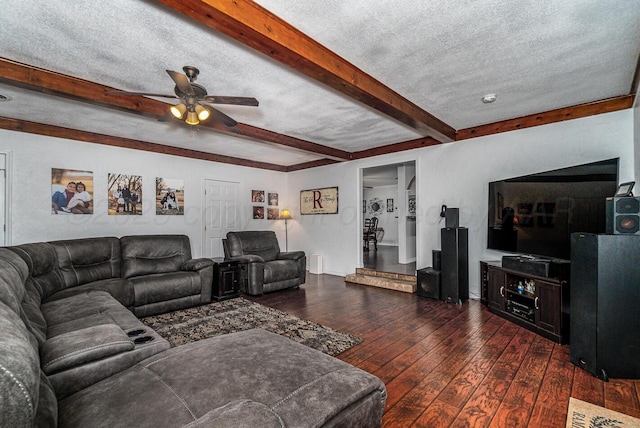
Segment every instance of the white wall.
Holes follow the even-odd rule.
[[[286,197],[286,174],[257,169],[100,145],[10,131],[0,130],[0,152],[10,152],[11,191],[11,241],[6,244],[18,245],[22,243],[97,236],[121,236],[129,234],[180,233],[190,236],[194,258],[203,254],[202,242],[203,228],[202,217],[204,189],[203,184],[205,179],[228,181],[240,183],[240,225],[242,230],[268,229],[275,230],[284,249],[284,221],[251,220],[251,189],[279,192]],[[51,199],[51,168],[86,170],[93,172],[95,210],[93,215],[52,215],[50,207]],[[143,176],[143,216],[127,216],[107,215],[107,177],[108,173],[123,173]],[[155,177],[184,179],[185,189],[185,214],[181,216],[155,216]]]
[[[362,265],[361,218],[363,196],[361,178],[361,168],[415,161],[417,177],[417,268],[431,265],[431,250],[440,248],[440,229],[443,225],[439,216],[441,204],[460,208],[460,225],[470,228],[470,293],[478,295],[479,260],[498,259],[502,253],[486,250],[487,194],[489,181],[616,157],[620,157],[620,181],[634,181],[634,160],[633,109],[622,111],[469,140],[295,172],[288,174],[209,162],[9,131],[0,130],[0,152],[9,152],[11,181],[10,244],[94,236],[154,233],[185,233],[191,237],[194,256],[202,254],[202,207],[204,179],[239,182],[241,190],[241,229],[275,229],[284,248],[284,221],[251,220],[250,191],[256,189],[279,192],[281,207],[290,208],[293,218],[289,223],[289,248],[322,255],[324,272],[344,276]],[[185,216],[155,216],[153,192],[145,191],[143,203],[145,212],[142,216],[107,216],[106,185],[108,172],[142,175],[144,188],[153,188],[156,176],[184,179],[186,207]],[[50,211],[51,167],[94,171],[96,210],[94,215],[54,216]],[[299,215],[299,195],[301,190],[339,186],[339,213],[335,215]]]
[[[512,177],[611,158],[620,157],[620,181],[634,180],[633,110],[621,111],[447,144],[290,173],[288,181],[289,196],[298,195],[300,190],[328,186],[339,186],[339,215],[306,216],[299,220],[292,240],[290,232],[290,248],[299,248],[311,253],[323,254],[324,272],[342,275],[354,272],[355,266],[361,266],[361,251],[358,216],[362,201],[360,177],[362,168],[415,160],[417,175],[417,268],[429,266],[433,249],[440,249],[440,229],[443,225],[439,214],[441,205],[460,208],[460,225],[469,228],[470,289],[472,295],[479,295],[479,260],[499,259],[503,253],[486,250],[487,199],[488,182],[503,178]]]
[[[635,178],[636,186],[640,187],[640,100],[636,93],[636,97],[634,103],[634,129],[635,151]],[[634,194],[635,195],[640,195],[640,189],[636,188]]]

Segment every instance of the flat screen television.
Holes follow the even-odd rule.
[[[570,259],[570,235],[574,232],[606,233],[606,198],[613,196],[616,192],[618,180],[618,158],[497,181],[489,183],[488,219],[488,248],[506,252],[566,260]]]

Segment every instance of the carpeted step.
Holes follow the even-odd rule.
[[[357,268],[355,274],[350,274],[345,277],[345,281],[348,282],[372,286],[410,293],[415,293],[417,280],[415,276],[383,272],[379,272],[374,270]]]

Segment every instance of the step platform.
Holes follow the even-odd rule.
[[[417,281],[416,276],[384,272],[380,272],[375,270],[361,268],[357,268],[355,274],[350,274],[345,277],[345,282],[355,283],[359,284],[372,286],[404,292],[411,293],[416,293]]]

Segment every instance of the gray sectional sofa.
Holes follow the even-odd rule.
[[[259,329],[220,336],[173,348],[136,317],[209,302],[211,296],[212,260],[191,258],[188,237],[176,235],[116,237],[98,238],[30,244],[0,249],[0,427],[191,427],[380,426],[386,397],[385,386],[378,378],[336,359],[277,335]]]

